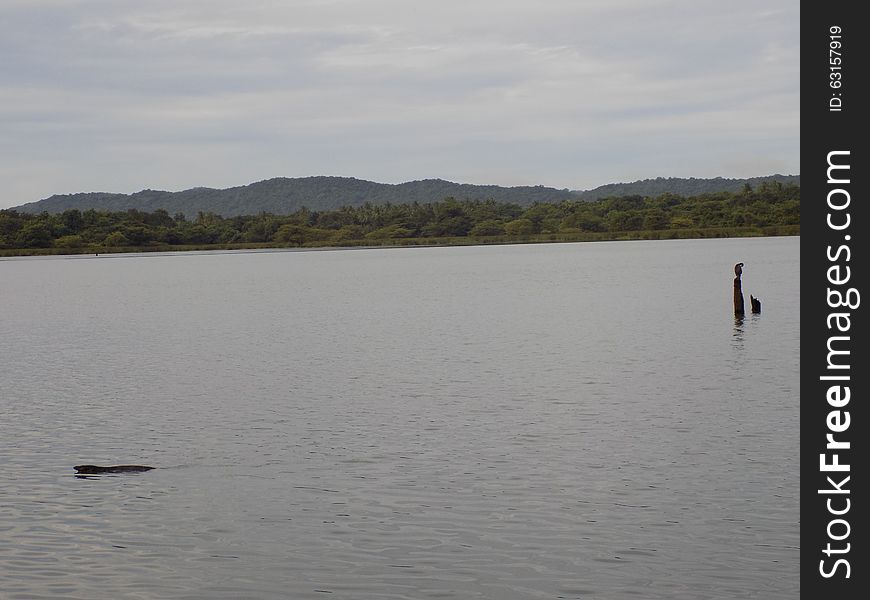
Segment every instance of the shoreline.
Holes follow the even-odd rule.
[[[100,255],[151,254],[176,254],[192,252],[205,253],[220,251],[234,252],[321,251],[359,249],[405,248],[504,245],[550,243],[573,243],[586,242],[697,239],[800,236],[800,225],[782,225],[763,228],[722,228],[679,230],[660,230],[586,233],[556,233],[525,236],[460,237],[444,238],[398,238],[382,240],[378,243],[368,240],[352,240],[339,245],[314,242],[303,245],[296,245],[271,242],[263,243],[212,244],[125,246],[114,247],[88,246],[77,248],[52,247],[48,248],[14,248],[0,249],[0,258],[46,256],[95,257]]]

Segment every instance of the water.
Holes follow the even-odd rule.
[[[0,261],[0,444],[4,476],[0,496],[0,597],[7,599],[245,598],[456,599],[793,598],[799,594],[799,238],[631,242],[484,247],[14,259]],[[744,261],[744,293],[761,296],[764,312],[735,323],[731,305],[732,265]],[[143,474],[75,478],[73,464],[150,464],[159,468]]]

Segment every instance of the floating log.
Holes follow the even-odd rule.
[[[74,467],[78,474],[92,474],[115,473],[121,473],[142,472],[154,469],[154,467],[141,465],[121,465],[109,466],[87,465],[79,465]]]

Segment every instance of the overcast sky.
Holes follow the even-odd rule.
[[[792,0],[319,0],[0,0],[0,209],[62,193],[235,186],[279,176],[341,175],[388,183],[434,178],[469,183],[588,189],[608,183],[655,177],[739,177],[799,173],[799,2]]]

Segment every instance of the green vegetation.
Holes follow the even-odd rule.
[[[171,216],[164,208],[145,213],[131,208],[124,212],[68,209],[56,215],[45,212],[36,215],[0,209],[0,255],[224,248],[297,247],[505,243],[545,241],[576,241],[616,239],[656,239],[798,234],[800,221],[800,188],[794,185],[764,182],[755,189],[746,183],[739,192],[717,192],[688,197],[667,193],[650,198],[638,195],[607,198],[591,202],[578,200],[533,204],[529,207],[490,200],[457,200],[449,197],[435,203],[371,204],[318,212],[303,208],[284,216],[264,212],[256,215],[225,217],[209,212],[200,212],[193,220],[180,213]]]

